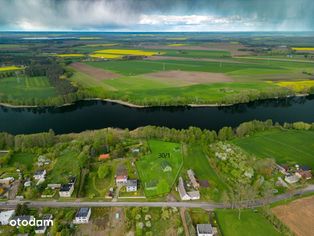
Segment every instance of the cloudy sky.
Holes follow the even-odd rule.
[[[27,31],[68,30],[95,31],[301,31],[314,30],[314,0],[0,0],[0,30],[23,30]]]

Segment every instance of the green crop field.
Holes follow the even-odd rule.
[[[131,61],[123,60],[122,61],[116,60],[117,61],[95,62],[86,62],[86,64],[100,68],[118,73],[124,75],[136,75],[154,72],[166,70],[168,71],[171,70],[194,71],[206,72],[225,73],[243,69],[254,68],[267,70],[272,69],[282,69],[282,68],[270,65],[260,65],[256,63],[245,63],[219,62],[197,61],[188,61],[166,60],[153,61],[143,60],[135,60]]]
[[[252,210],[241,210],[241,217],[239,221],[238,216],[238,211],[234,210],[216,210],[217,219],[221,230],[224,236],[252,236],[250,235],[259,236],[279,236],[281,235],[273,226],[270,222],[259,213]]]
[[[239,146],[248,152],[257,156],[261,158],[273,158],[279,163],[293,163],[306,165],[310,166],[314,168],[314,131],[305,131],[289,130],[285,131],[279,130],[273,130],[259,133],[252,135],[252,136],[234,140],[233,143]]]
[[[219,201],[221,194],[224,190],[228,190],[226,184],[220,179],[212,168],[206,156],[203,152],[201,147],[196,145],[192,146],[188,146],[187,155],[183,155],[183,169],[181,173],[185,174],[188,169],[192,169],[199,180],[208,180],[210,187],[208,188],[201,188],[201,197],[208,197],[212,200]]]
[[[142,157],[136,162],[136,166],[140,177],[142,187],[144,188],[145,195],[148,197],[165,194],[169,192],[175,182],[179,172],[182,167],[182,158],[181,146],[180,144],[160,141],[154,140],[150,140],[149,144],[151,151],[151,153]],[[164,167],[170,167],[170,170],[165,170]],[[160,155],[165,155],[170,155],[168,156],[160,157]]]
[[[37,99],[42,99],[52,97],[57,95],[55,88],[50,85],[48,79],[45,77],[11,77],[7,78],[0,78],[0,97],[3,96],[13,100],[19,99],[24,101],[39,98]]]
[[[226,51],[214,50],[183,50],[179,49],[175,50],[167,50],[161,49],[163,50],[159,50],[164,54],[161,55],[168,56],[182,57],[193,58],[218,58],[229,57],[231,56],[230,52]]]

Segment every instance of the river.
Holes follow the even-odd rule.
[[[314,122],[314,95],[304,97],[294,97],[282,99],[272,99],[247,103],[224,107],[164,107],[142,108],[133,108],[122,105],[109,102],[99,101],[81,101],[69,106],[54,108],[13,108],[0,106],[0,130],[14,134],[22,134],[42,132],[52,129],[58,134],[77,132],[108,127],[125,128],[134,129],[138,127],[149,125],[164,126],[180,129],[195,126],[212,130],[218,130],[225,126],[235,127],[243,122],[255,119],[260,120],[272,119],[275,122],[281,123],[299,121]]]

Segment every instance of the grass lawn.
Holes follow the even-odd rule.
[[[209,199],[217,201],[220,199],[222,193],[227,187],[216,174],[210,165],[207,158],[203,152],[201,146],[188,146],[188,154],[183,156],[183,164],[184,162],[182,173],[185,174],[188,169],[192,169],[199,180],[207,180],[209,183],[209,188],[200,188],[201,194],[201,199]]]
[[[181,146],[180,144],[160,141],[154,140],[150,140],[149,144],[151,151],[151,153],[145,156],[141,157],[141,159],[136,162],[136,166],[140,177],[142,187],[144,188],[145,195],[148,197],[165,194],[171,191],[171,189],[176,180],[179,171],[182,166],[182,158]],[[159,157],[161,153],[167,153],[170,155],[165,158],[161,158]],[[171,167],[171,171],[164,171],[163,165]]]
[[[33,165],[36,160],[36,158],[34,154],[28,153],[15,153],[10,159],[8,165],[13,166],[18,166],[18,168],[25,168],[29,171],[32,169]]]
[[[48,183],[67,183],[68,181],[68,177],[73,176],[74,176],[78,177],[80,173],[79,161],[77,157],[79,155],[73,151],[69,151],[67,150],[59,156],[56,160],[56,162],[50,172],[48,172],[47,177]]]
[[[0,97],[2,96],[6,97],[10,100],[22,100],[43,99],[49,98],[57,95],[57,92],[54,87],[49,84],[48,78],[44,77],[25,77],[23,76],[18,78],[14,77],[4,78],[0,79]]]
[[[270,222],[269,222],[259,213],[250,209],[248,210],[242,210],[240,221],[238,218],[238,210],[216,210],[217,219],[221,230],[224,236],[266,236],[264,235],[271,236],[277,236],[281,235],[273,226]]]
[[[288,130],[284,131],[280,130],[273,130],[269,131],[257,133],[249,137],[245,137],[240,139],[236,139],[232,142],[237,145],[238,145],[248,152],[253,154],[261,158],[273,158],[279,163],[294,163],[311,166],[314,169],[314,131],[306,131]]]

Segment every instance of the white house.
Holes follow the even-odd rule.
[[[62,197],[71,197],[72,194],[74,190],[74,184],[62,184],[59,191],[59,196]]]
[[[88,223],[91,215],[91,208],[80,208],[78,212],[76,214],[75,218],[73,222],[75,224],[84,224]]]
[[[191,191],[187,192],[188,196],[189,194],[190,200],[199,200],[200,198],[200,192],[198,191]]]
[[[126,189],[127,192],[133,192],[137,191],[137,180],[127,180]]]
[[[213,228],[211,224],[197,224],[197,236],[211,236],[215,235],[213,233]]]
[[[0,225],[8,225],[10,220],[15,214],[15,210],[7,210],[9,211],[4,211],[0,212]]]
[[[179,177],[178,189],[181,200],[189,200],[191,199],[189,195],[187,193],[185,189],[184,184],[182,177]]]
[[[45,179],[46,175],[46,170],[37,170],[34,174],[33,176],[35,180],[38,180]]]
[[[300,179],[301,178],[297,175],[295,174],[293,175],[289,175],[285,177],[285,181],[290,184],[297,183]]]
[[[120,175],[116,176],[116,184],[127,184],[128,177],[125,175]]]
[[[8,177],[0,179],[0,184],[9,185],[14,181],[14,177]]]

